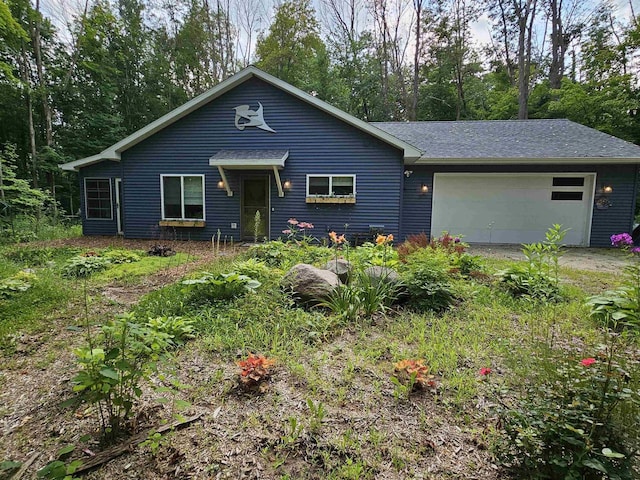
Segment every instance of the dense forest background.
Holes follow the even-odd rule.
[[[52,194],[70,213],[77,209],[75,177],[60,171],[56,165],[96,153],[252,63],[270,73],[358,117],[370,121],[512,119],[563,117],[640,144],[640,23],[632,0],[622,5],[574,0],[381,0],[296,0],[271,3],[255,0],[80,0],[72,5],[60,0],[42,5],[39,0],[0,0],[0,211],[28,209]],[[479,38],[478,25],[487,25],[486,40]]]

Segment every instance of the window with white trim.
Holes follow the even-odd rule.
[[[204,175],[161,175],[162,220],[204,220],[205,216],[204,207],[205,202],[204,195]]]
[[[112,201],[111,182],[109,178],[85,178],[85,211],[87,219],[112,220],[113,216]]]
[[[307,175],[307,197],[355,197],[356,193],[356,175]]]

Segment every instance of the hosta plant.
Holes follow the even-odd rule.
[[[262,283],[247,276],[233,272],[224,274],[213,274],[208,272],[204,272],[197,278],[181,281],[186,287],[191,296],[192,301],[199,302],[208,302],[218,300],[228,300],[242,295],[246,293],[255,291]]]
[[[107,269],[112,264],[108,259],[98,256],[90,255],[89,256],[81,255],[70,258],[65,264],[62,269],[62,276],[69,278],[85,278],[97,272]]]

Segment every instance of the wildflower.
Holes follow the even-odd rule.
[[[344,243],[346,239],[344,235],[337,236],[336,232],[333,231],[329,233],[329,237],[332,242],[337,245]]]
[[[479,374],[482,376],[486,376],[492,373],[492,372],[491,368],[485,367],[484,367],[480,369]]]
[[[633,244],[633,240],[631,236],[627,233],[621,233],[619,234],[615,234],[610,237],[612,246],[619,247],[625,247]]]
[[[286,229],[281,232],[286,235],[289,235],[293,232],[289,229]]]
[[[584,366],[587,367],[595,363],[596,362],[595,358],[589,357],[590,358],[586,358],[582,359],[580,363]]]
[[[298,225],[299,222],[294,218],[290,218],[287,223],[293,226]]]

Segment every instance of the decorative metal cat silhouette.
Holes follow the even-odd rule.
[[[255,110],[251,110],[250,105],[241,105],[234,108],[236,112],[235,119],[235,124],[236,128],[242,131],[247,127],[256,127],[260,129],[274,133],[276,133],[276,131],[270,128],[265,121],[263,117],[263,108],[262,103],[258,102],[259,107]]]

